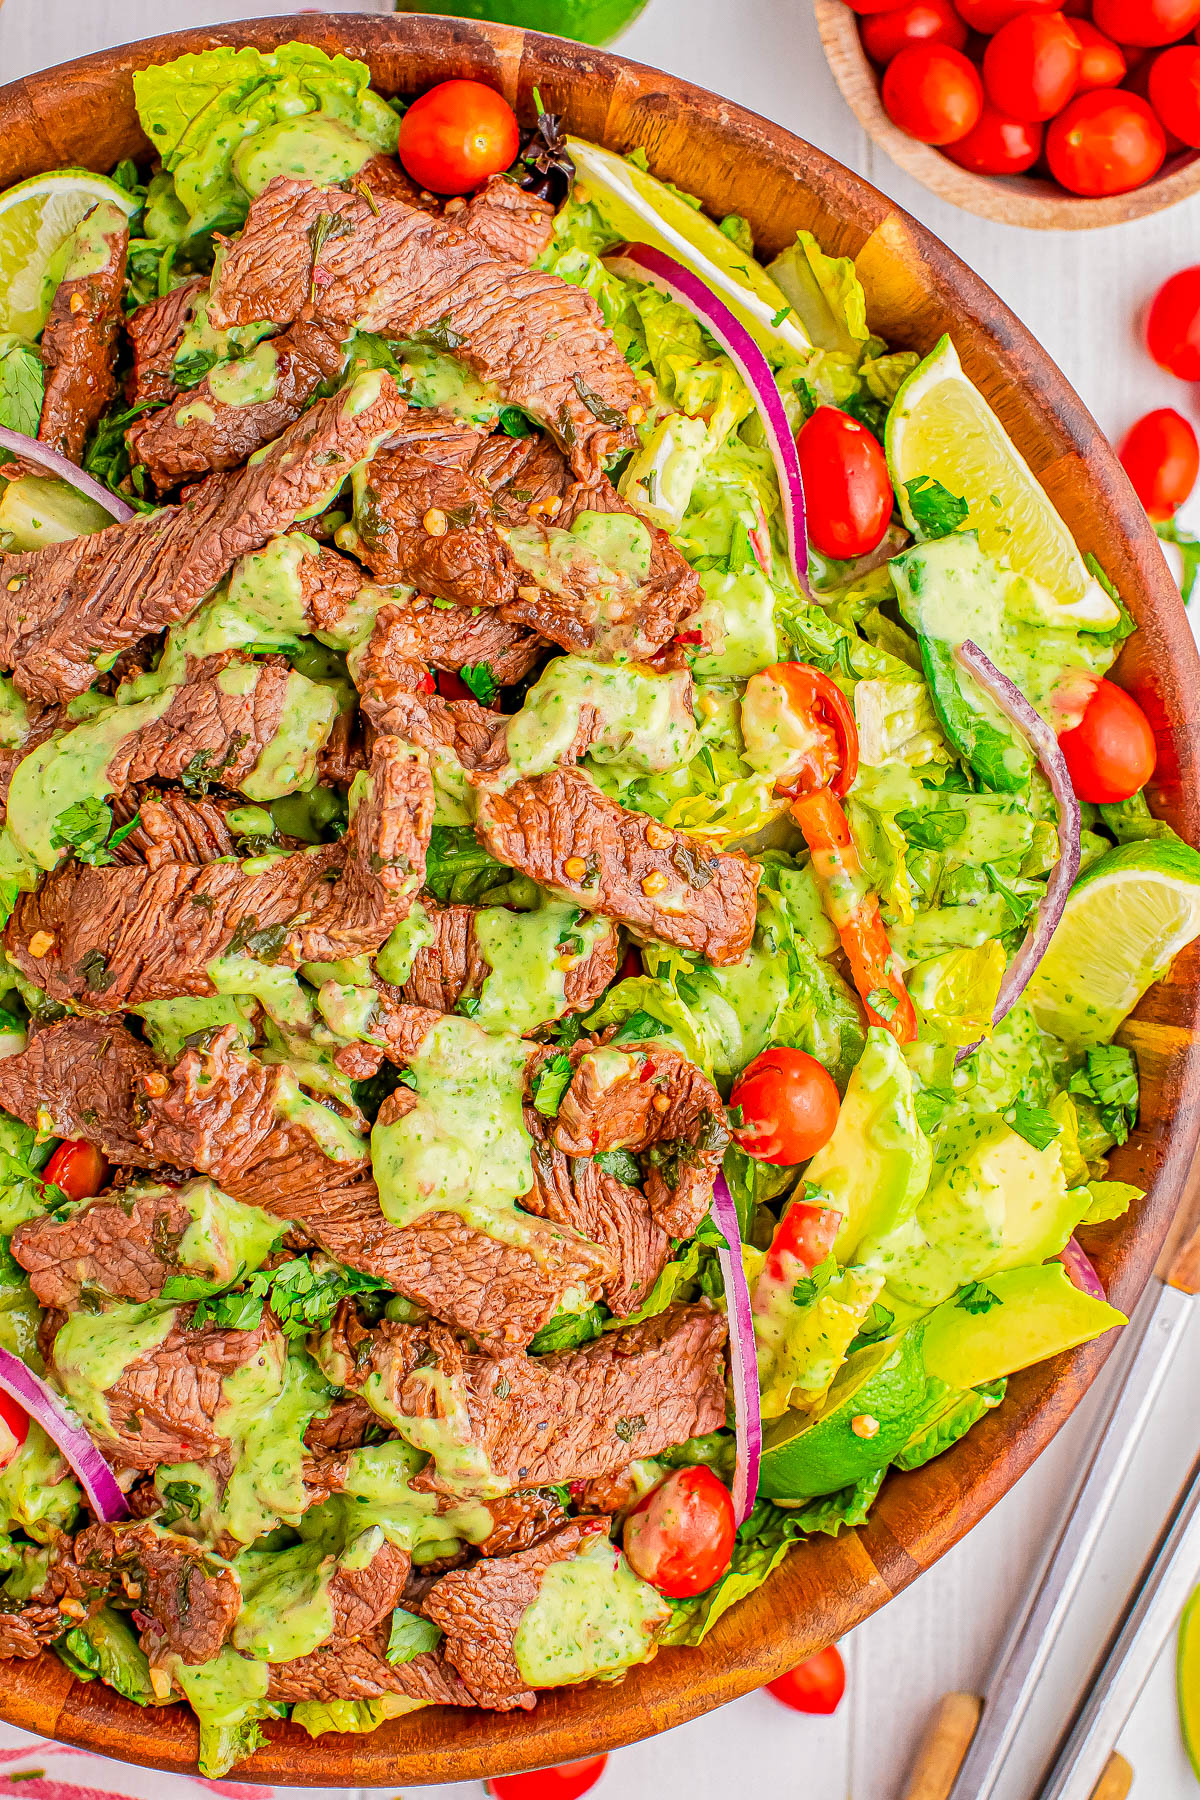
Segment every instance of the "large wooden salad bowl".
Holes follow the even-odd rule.
[[[1010,311],[933,236],[851,172],[785,130],[697,88],[626,60],[534,33],[419,15],[380,18],[304,15],[180,33],[102,53],[0,88],[0,186],[63,164],[109,170],[120,158],[148,151],[134,115],[131,70],[219,43],[274,45],[295,38],[366,60],[384,94],[411,94],[449,76],[480,76],[498,87],[527,119],[535,84],[549,110],[565,113],[571,130],[623,152],[643,145],[656,173],[699,195],[714,214],[744,213],[770,255],[806,226],[830,252],[856,257],[875,328],[896,346],[927,351],[949,330],[969,375],[983,389],[1086,552],[1095,553],[1142,627],[1125,647],[1117,672],[1153,720],[1160,759],[1153,805],[1191,842],[1200,841],[1200,663],[1177,591],[1144,515],[1100,430],[1050,360]],[[326,1736],[314,1742],[293,1726],[271,1726],[269,1746],[237,1769],[237,1779],[349,1787],[457,1780],[557,1762],[654,1734],[755,1688],[861,1621],[952,1547],[1018,1479],[1079,1402],[1112,1345],[1107,1338],[1015,1377],[1006,1401],[952,1450],[918,1471],[890,1477],[865,1529],[804,1543],[760,1591],[724,1617],[700,1650],[668,1649],[621,1684],[549,1693],[531,1716],[434,1709],[391,1722],[367,1737]],[[1143,1104],[1140,1128],[1113,1157],[1113,1174],[1149,1190],[1129,1217],[1086,1238],[1113,1301],[1128,1312],[1149,1276],[1188,1174],[1200,1129],[1200,942],[1185,953],[1122,1031],[1141,1063]],[[2,1665],[0,1714],[15,1724],[119,1758],[181,1772],[195,1769],[196,1725],[185,1707],[140,1710],[100,1684],[79,1685],[51,1653],[33,1662]]]

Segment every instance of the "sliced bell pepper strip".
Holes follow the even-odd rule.
[[[810,763],[781,792],[792,794],[816,786],[827,787],[837,798],[845,795],[858,773],[859,745],[854,709],[835,682],[821,670],[799,661],[774,664],[763,671],[763,676],[778,683],[785,691],[789,705],[815,727],[824,743],[814,749]]]

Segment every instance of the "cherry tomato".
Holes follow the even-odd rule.
[[[844,1693],[846,1681],[844,1663],[836,1646],[831,1646],[809,1658],[787,1674],[767,1684],[767,1691],[788,1707],[804,1713],[831,1714],[836,1711]]]
[[[865,19],[860,29],[863,43],[870,57],[879,64],[887,64],[902,49],[921,42],[940,43],[962,51],[967,44],[967,28],[949,0],[908,0],[908,3]]]
[[[618,971],[617,979],[622,980],[641,976],[644,972],[640,954],[635,946],[630,945],[626,950]]]
[[[742,727],[748,751],[769,745],[776,791],[790,795],[826,786],[839,797],[847,791],[857,775],[859,752],[857,728],[851,705],[831,677],[804,663],[777,663],[754,675],[748,684],[741,706]],[[788,761],[782,768],[777,761],[781,749],[788,751]]]
[[[1164,130],[1148,103],[1131,93],[1107,89],[1078,95],[1049,126],[1046,141],[1047,158],[1053,175],[1066,190],[1086,198],[1121,194],[1142,185],[1156,174],[1167,154]]]
[[[0,1419],[13,1440],[11,1447],[6,1454],[0,1453],[0,1467],[5,1467],[27,1437],[29,1424],[29,1417],[22,1406],[4,1391],[0,1389]]]
[[[786,1283],[793,1286],[800,1275],[810,1275],[831,1254],[845,1216],[831,1207],[821,1207],[799,1198],[790,1203],[776,1229],[760,1273],[760,1279],[776,1285]]]
[[[961,52],[945,45],[926,43],[903,49],[889,64],[882,83],[882,101],[893,122],[918,141],[940,146],[959,140],[975,127],[983,106],[983,88],[976,66]]]
[[[1094,688],[1077,724],[1057,734],[1073,785],[1081,800],[1101,804],[1118,803],[1141,791],[1155,770],[1157,754],[1152,730],[1144,712],[1123,689],[1104,679],[1094,678]]]
[[[470,80],[448,80],[430,89],[412,104],[401,119],[397,154],[408,173],[421,187],[440,194],[457,195],[473,191],[489,177],[510,167],[519,149],[519,129],[514,113],[502,96],[483,83]]]
[[[1061,111],[1076,90],[1081,65],[1081,46],[1072,24],[1058,14],[1020,16],[1004,26],[991,40],[984,55],[983,76],[988,97],[998,110],[1010,117],[1043,122]]]
[[[1189,147],[1200,147],[1200,47],[1181,45],[1167,50],[1155,58],[1149,74],[1149,100],[1167,131]]]
[[[60,1144],[52,1154],[43,1171],[42,1179],[45,1184],[58,1186],[72,1201],[94,1197],[102,1191],[109,1174],[109,1164],[101,1151],[93,1144],[84,1140],[68,1140]]]
[[[706,1465],[676,1469],[646,1495],[625,1519],[621,1542],[632,1570],[668,1597],[688,1597],[704,1592],[729,1567],[736,1531],[732,1500],[729,1490]]]
[[[895,5],[895,0],[845,0],[845,4],[853,11],[860,16],[873,16],[883,12],[892,10]]]
[[[1072,26],[1080,42],[1081,50],[1078,91],[1085,92],[1117,86],[1125,77],[1128,71],[1128,61],[1122,48],[1100,32],[1090,20],[1081,17],[1072,19]]]
[[[576,1800],[594,1787],[603,1773],[608,1759],[606,1755],[599,1755],[541,1770],[493,1778],[485,1783],[485,1793],[494,1800]]]
[[[1098,29],[1119,43],[1145,47],[1159,47],[1179,41],[1200,23],[1200,0],[1094,0],[1093,19]]]
[[[955,0],[956,9],[970,28],[985,34],[993,34],[1014,18],[1029,14],[1051,13],[1059,9],[1059,0]]]
[[[840,1106],[838,1089],[823,1065],[811,1056],[795,1048],[777,1047],[765,1050],[755,1057],[734,1083],[730,1096],[730,1106],[740,1108],[742,1122],[733,1132],[740,1146],[752,1155],[771,1164],[788,1165],[808,1160],[828,1141],[836,1124]]]
[[[961,167],[971,172],[984,175],[1010,175],[1024,173],[1038,161],[1044,141],[1044,127],[1040,124],[1009,118],[986,101],[981,117],[973,131],[956,143],[945,147],[944,154]]]
[[[895,499],[883,449],[868,428],[844,412],[829,406],[820,406],[800,429],[796,441],[805,495],[808,535],[821,553],[835,559],[849,559],[875,550],[886,534]],[[924,54],[919,50],[901,52],[888,69],[895,68],[902,58]]]
[[[1147,318],[1146,333],[1150,354],[1158,365],[1186,382],[1200,381],[1200,265],[1195,265],[1179,272],[1166,281],[1155,296]]]
[[[1171,519],[1193,492],[1200,469],[1200,447],[1192,425],[1174,409],[1164,408],[1150,412],[1133,425],[1119,446],[1118,455],[1143,506],[1153,523],[1161,523]]]

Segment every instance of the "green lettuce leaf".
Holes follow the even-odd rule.
[[[950,1448],[981,1418],[1001,1402],[1007,1388],[1007,1379],[1001,1379],[976,1389],[948,1395],[946,1408],[942,1415],[924,1425],[894,1459],[894,1466],[903,1470],[914,1470]]]
[[[60,1658],[78,1679],[88,1681],[99,1679],[125,1698],[141,1706],[160,1704],[150,1681],[148,1660],[126,1617],[105,1606],[88,1621],[70,1630],[52,1646]]]
[[[795,242],[770,263],[767,270],[790,302],[811,342],[820,349],[844,353],[859,358],[870,337],[866,319],[866,298],[852,259],[826,256],[812,233],[800,231]]]
[[[14,334],[0,334],[0,425],[36,438],[39,425],[43,398],[43,369],[36,347]]]

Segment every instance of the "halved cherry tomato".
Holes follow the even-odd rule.
[[[85,1140],[68,1140],[59,1145],[49,1159],[42,1174],[43,1184],[58,1186],[72,1201],[93,1197],[102,1191],[109,1174],[109,1163],[97,1146]]]
[[[1200,445],[1190,422],[1172,408],[1162,408],[1147,414],[1133,425],[1119,446],[1118,456],[1150,519],[1157,524],[1170,520],[1191,495],[1200,472]]]
[[[1200,146],[1200,48],[1193,44],[1168,49],[1155,58],[1149,73],[1148,97],[1165,128],[1183,144],[1192,147]]]
[[[1105,679],[1093,677],[1094,687],[1077,724],[1057,734],[1074,788],[1082,800],[1100,804],[1118,803],[1141,791],[1155,771],[1157,754],[1153,733],[1142,708],[1122,689]]]
[[[668,1597],[683,1598],[703,1593],[728,1567],[737,1533],[730,1491],[705,1464],[676,1469],[646,1495],[625,1519],[622,1536],[624,1552],[633,1571]]]
[[[885,536],[895,499],[883,449],[872,433],[854,417],[830,406],[820,406],[797,432],[796,440],[806,503],[806,523],[809,537],[823,555],[836,559],[849,559],[875,550]],[[903,51],[890,67],[912,54],[923,54],[919,51]]]
[[[1151,179],[1162,165],[1167,147],[1163,128],[1149,104],[1136,95],[1122,90],[1105,89],[1079,95],[1049,125],[1046,142],[1047,158],[1053,175],[1068,191],[1086,197],[1108,196],[1130,191]]]
[[[772,741],[773,748],[793,752],[786,767],[775,774],[776,791],[791,795],[827,786],[839,797],[847,791],[856,777],[859,759],[858,730],[851,705],[832,678],[808,664],[791,662],[772,664],[751,678],[742,701],[742,722],[748,750],[757,746],[759,734]]]
[[[1020,16],[1001,28],[988,44],[983,61],[984,86],[993,105],[1009,117],[1041,123],[1059,113],[1077,89],[1081,60],[1081,44],[1070,21],[1057,14]]]
[[[860,28],[861,37],[868,54],[878,64],[885,65],[902,49],[921,42],[941,43],[962,51],[966,47],[968,34],[966,25],[948,0],[907,0],[907,3],[865,19]]]
[[[1163,368],[1186,382],[1200,381],[1200,264],[1181,271],[1167,280],[1159,290],[1150,308],[1146,328],[1147,343],[1151,356]]]
[[[0,1419],[13,1440],[12,1445],[5,1455],[0,1455],[0,1467],[4,1467],[28,1436],[29,1417],[22,1406],[4,1391],[0,1389]]]
[[[946,45],[925,43],[904,48],[889,64],[882,82],[882,102],[892,121],[916,140],[932,145],[943,146],[964,137],[977,124],[983,105],[983,87],[978,70],[965,54]]]
[[[986,101],[979,123],[965,138],[945,147],[944,154],[959,166],[971,172],[984,175],[1011,175],[1025,172],[1037,162],[1043,146],[1044,129],[1043,124],[1011,119]]]
[[[1028,14],[1050,13],[1059,10],[1059,0],[955,0],[956,8],[968,26],[981,33],[992,35],[1014,18]]]
[[[819,1714],[833,1714],[844,1695],[846,1680],[844,1663],[836,1646],[831,1646],[809,1658],[787,1674],[767,1684],[767,1691],[784,1704],[797,1711]]]
[[[515,115],[503,97],[481,81],[449,80],[430,89],[412,104],[401,118],[397,154],[405,169],[419,186],[438,194],[457,195],[472,191],[493,175],[512,165],[519,147],[519,128]]]
[[[774,1047],[759,1053],[736,1080],[730,1094],[730,1107],[740,1109],[742,1122],[732,1133],[741,1147],[756,1158],[773,1164],[788,1165],[808,1160],[828,1141],[836,1125],[840,1104],[837,1086],[819,1061],[796,1048]]]
[[[1090,19],[1079,17],[1071,21],[1081,46],[1081,55],[1078,91],[1085,92],[1117,86],[1125,77],[1128,71],[1128,62],[1123,49],[1097,29]]]
[[[1093,19],[1098,28],[1119,43],[1147,47],[1159,47],[1179,41],[1200,23],[1200,0],[1094,0]]]
[[[810,849],[813,872],[827,913],[835,926],[870,1023],[887,1029],[901,1044],[913,1041],[918,1033],[914,1008],[898,972],[876,895],[868,886],[846,816],[828,788],[794,800],[790,809]]]
[[[540,1770],[493,1778],[485,1783],[485,1793],[495,1800],[577,1800],[596,1785],[604,1771],[608,1758],[603,1754]]]
[[[833,1208],[818,1206],[801,1199],[792,1201],[781,1218],[765,1258],[759,1278],[772,1283],[794,1283],[801,1274],[810,1274],[830,1256],[845,1216]]]

